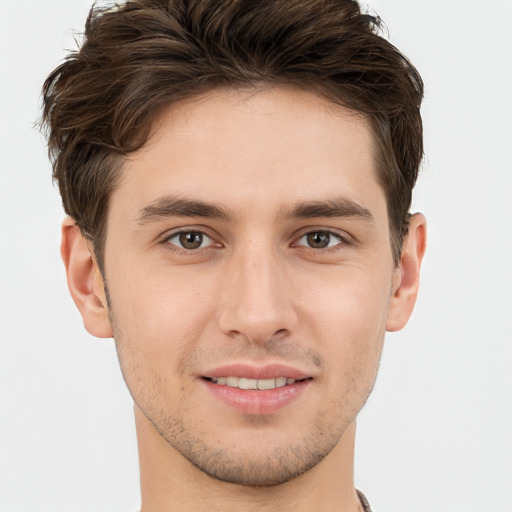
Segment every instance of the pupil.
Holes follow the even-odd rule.
[[[307,240],[310,247],[315,248],[324,248],[328,246],[330,241],[330,234],[325,232],[315,232],[307,235]]]
[[[182,246],[187,249],[196,249],[200,247],[202,243],[203,239],[202,233],[196,232],[187,232],[185,233],[181,233],[179,238]]]

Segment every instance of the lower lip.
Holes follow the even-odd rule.
[[[216,384],[208,380],[203,380],[210,391],[220,400],[235,409],[243,413],[251,415],[266,415],[274,413],[285,407],[299,397],[311,383],[311,378],[306,380],[298,381],[293,384],[269,390],[243,390],[238,388]]]

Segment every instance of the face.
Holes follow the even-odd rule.
[[[397,270],[393,265],[385,195],[377,182],[369,127],[364,118],[309,94],[287,89],[270,89],[249,93],[219,91],[169,107],[155,122],[153,134],[144,148],[130,156],[124,165],[121,183],[111,196],[105,252],[105,278],[110,304],[110,317],[124,378],[138,407],[173,449],[203,471],[223,481],[255,485],[283,483],[321,462],[335,447],[367,399],[376,376]]]

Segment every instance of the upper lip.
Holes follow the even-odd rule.
[[[217,367],[204,373],[202,376],[208,378],[228,377],[229,376],[253,379],[271,379],[280,377],[284,377],[297,380],[301,380],[312,377],[311,375],[289,365],[278,363],[267,364],[259,366],[241,362],[227,364]]]

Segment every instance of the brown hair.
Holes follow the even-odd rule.
[[[123,156],[138,149],[146,142],[154,115],[165,105],[219,87],[245,88],[266,85],[287,85],[301,88],[362,113],[369,119],[374,134],[379,181],[386,193],[394,262],[398,264],[403,237],[407,232],[412,193],[423,152],[421,119],[419,109],[423,94],[423,83],[416,69],[393,45],[379,35],[380,19],[361,12],[358,2],[350,0],[131,0],[105,9],[93,6],[87,19],[83,44],[49,75],[43,87],[44,110],[42,121],[47,130],[54,179],[58,182],[65,210],[93,243],[98,263],[102,269],[109,197],[119,178]]]

